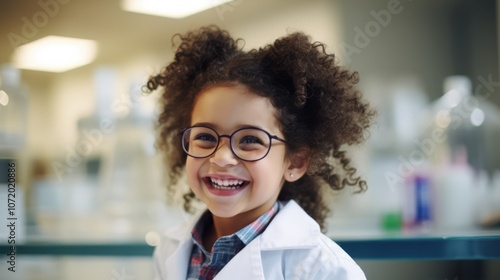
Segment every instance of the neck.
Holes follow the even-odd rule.
[[[239,216],[227,218],[215,216],[213,216],[213,220],[214,230],[217,237],[218,238],[229,235],[233,234],[240,230],[258,218],[258,216],[254,218],[248,219],[241,219],[237,217]]]
[[[208,229],[204,235],[203,240],[203,244],[205,248],[209,251],[211,251],[212,247],[216,240],[223,236],[227,236],[235,233],[256,220],[263,214],[269,210],[274,204],[275,200],[268,203],[264,204],[256,208],[246,212],[241,213],[231,217],[223,217],[217,216],[212,214],[212,218],[213,222],[212,226]]]
[[[225,218],[212,215],[213,223],[211,227],[207,231],[203,238],[203,244],[206,250],[211,251],[214,243],[218,239],[223,236],[227,236],[235,233],[249,224],[259,217],[258,216],[254,219],[248,222],[244,219],[240,219],[237,217]]]
[[[235,233],[256,220],[263,214],[269,210],[270,210],[274,203],[274,202],[262,205],[259,207],[243,213],[230,217],[220,217],[212,214],[213,220],[213,228],[217,239],[223,236],[231,235]]]

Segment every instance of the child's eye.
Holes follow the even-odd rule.
[[[191,148],[194,149],[213,149],[217,144],[217,140],[216,136],[213,135],[208,133],[201,133],[194,135]]]
[[[217,142],[216,137],[210,134],[205,133],[203,134],[199,134],[195,136],[197,137],[194,137],[194,140],[206,141]]]
[[[251,136],[245,136],[240,140],[240,144],[263,144],[263,141],[258,138],[259,137]]]

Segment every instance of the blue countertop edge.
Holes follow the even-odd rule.
[[[467,237],[433,237],[411,238],[380,239],[364,240],[336,240],[336,243],[344,249],[349,255],[355,259],[364,260],[459,260],[483,260],[500,259],[500,236],[469,236]]]
[[[500,236],[469,236],[465,237],[434,237],[412,238],[374,239],[346,240],[333,240],[354,259],[359,260],[483,260],[500,259]],[[22,255],[62,257],[68,256],[77,257],[151,257],[155,248],[143,242],[78,242],[74,243],[52,242],[29,242],[15,246],[15,252],[16,256]],[[0,256],[5,258],[12,249],[10,244],[0,244]]]

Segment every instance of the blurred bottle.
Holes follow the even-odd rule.
[[[425,232],[430,230],[433,223],[432,190],[431,177],[425,168],[421,168],[407,179],[406,182],[402,199],[404,203],[402,208],[403,226],[405,230],[408,230]]]
[[[13,153],[20,151],[25,147],[26,137],[26,131],[28,115],[28,91],[25,85],[21,84],[21,78],[20,71],[10,65],[0,65],[0,157],[9,157],[13,156]]]
[[[417,76],[401,76],[388,78],[378,77],[366,81],[364,91],[372,95],[369,102],[378,109],[377,124],[365,148],[366,152],[358,154],[361,169],[365,163],[366,179],[369,184],[368,192],[362,197],[368,201],[360,205],[358,213],[368,220],[380,220],[381,228],[385,231],[396,231],[402,228],[410,228],[414,226],[416,217],[416,203],[414,175],[425,166],[425,156],[420,154],[415,155],[414,142],[419,136],[418,125],[422,115],[428,107],[428,100],[422,83]],[[350,201],[345,203],[346,207],[352,207],[354,203]],[[366,208],[366,203],[370,203],[370,209]],[[355,199],[349,196],[345,199]],[[345,211],[350,214],[355,211]]]
[[[486,99],[472,95],[472,84],[469,78],[465,76],[449,76],[444,81],[444,95],[435,102],[431,104],[430,111],[422,123],[421,131],[424,138],[434,146],[433,152],[427,155],[436,164],[441,164],[446,160],[445,150],[452,159],[463,146],[467,153],[468,164],[478,172],[484,170],[491,176],[500,166],[500,150],[496,148],[496,141],[500,136],[500,111]]]
[[[440,229],[468,229],[473,228],[476,224],[475,218],[476,212],[476,194],[479,188],[475,187],[475,175],[473,169],[467,164],[467,153],[464,147],[457,150],[453,159],[451,159],[440,168],[435,176],[435,185],[434,192],[435,202],[434,206],[435,210],[435,225]]]
[[[481,207],[478,209],[480,221],[481,226],[487,228],[500,228],[500,170],[497,170],[494,174],[490,184],[485,184],[484,190],[478,198],[480,202]]]
[[[431,222],[431,204],[432,200],[431,197],[430,180],[428,176],[422,175],[417,175],[414,180],[415,184],[416,202],[416,223],[418,227],[423,230],[427,230],[430,226]]]
[[[487,212],[487,209],[479,209],[478,197],[482,191],[483,195],[491,195],[489,188],[479,186],[500,167],[500,150],[496,148],[496,141],[500,136],[500,111],[483,96],[476,96],[472,94],[472,82],[467,76],[449,76],[443,82],[444,95],[431,104],[428,112],[421,123],[418,147],[426,156],[434,170],[433,190],[436,224],[439,229],[460,229],[469,228],[480,223],[478,212]]]

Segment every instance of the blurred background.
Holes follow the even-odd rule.
[[[16,167],[16,243],[43,242],[96,244],[138,242],[153,246],[158,244],[161,232],[186,217],[178,204],[168,205],[165,185],[169,183],[154,145],[158,94],[143,95],[141,89],[149,76],[159,72],[173,57],[171,36],[213,23],[245,40],[245,49],[259,47],[293,31],[304,31],[316,41],[324,42],[343,64],[360,73],[360,90],[379,112],[378,118],[365,145],[348,149],[358,170],[368,184],[368,191],[360,195],[348,190],[333,195],[331,201],[333,211],[327,234],[337,240],[355,240],[441,236],[500,236],[500,150],[495,143],[500,136],[499,10],[497,1],[447,0],[442,1],[380,0],[371,1],[323,0],[265,0],[199,1],[210,6],[188,14],[177,1],[77,0],[55,0],[23,1],[0,0],[0,208],[8,209],[8,164],[14,162]],[[10,274],[2,251],[0,270],[1,279],[145,279],[154,277],[150,257],[84,257],[18,256],[18,272]],[[499,261],[427,260],[376,260],[358,260],[369,279],[500,279]],[[8,243],[8,228],[1,226],[0,243]],[[0,219],[7,224],[8,211],[0,210]],[[179,14],[167,14],[167,8],[177,7]]]

